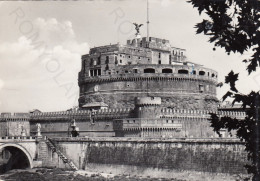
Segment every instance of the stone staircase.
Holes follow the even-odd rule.
[[[73,170],[78,170],[77,166],[69,159],[59,150],[51,140],[52,139],[47,138],[46,143],[51,150],[57,153],[59,157],[63,160],[63,162],[68,164]]]

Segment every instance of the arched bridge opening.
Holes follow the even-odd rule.
[[[24,169],[31,168],[33,167],[32,162],[33,162],[31,157],[29,153],[28,153],[26,149],[19,145],[11,144],[8,144],[0,146],[0,153],[1,151],[0,157],[1,155],[0,162],[0,173],[4,173],[10,170],[15,169]]]

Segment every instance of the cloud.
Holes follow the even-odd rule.
[[[14,42],[4,42],[0,43],[0,59],[1,63],[0,70],[0,91],[4,81],[6,87],[0,93],[0,98],[3,102],[0,106],[0,111],[27,111],[34,108],[39,108],[45,111],[53,111],[58,109],[56,108],[66,109],[75,105],[78,94],[77,74],[80,70],[81,60],[81,55],[89,52],[89,46],[87,42],[78,42],[71,21],[63,21],[61,22],[54,18],[48,19],[38,18],[31,22],[33,23],[34,30],[30,35],[20,37]],[[69,84],[71,88],[69,89],[63,84]]]

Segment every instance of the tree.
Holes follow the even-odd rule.
[[[197,34],[202,33],[209,36],[209,42],[214,43],[214,51],[218,47],[224,48],[227,53],[233,52],[237,52],[242,54],[246,51],[252,51],[252,57],[242,61],[246,63],[246,70],[250,74],[258,69],[260,65],[260,61],[259,57],[260,53],[260,20],[260,13],[259,15],[260,4],[260,0],[189,0],[188,2],[192,4],[194,8],[197,8],[200,14],[205,12],[209,17],[208,21],[204,19],[201,23],[196,24]],[[259,92],[252,92],[246,95],[239,92],[236,87],[235,84],[238,79],[239,74],[232,71],[225,77],[225,83],[230,84],[230,90],[221,98],[224,100],[229,97],[233,99],[232,106],[236,103],[242,103],[242,109],[246,112],[246,116],[244,120],[238,120],[238,119],[225,116],[220,118],[215,114],[211,114],[211,120],[210,118],[211,125],[215,131],[219,134],[220,129],[225,128],[231,133],[231,130],[236,130],[236,134],[239,139],[245,142],[245,149],[248,154],[248,159],[251,164],[246,166],[248,173],[253,173],[253,180],[260,180],[260,162],[259,164],[260,150],[259,142],[260,136],[259,108],[260,100]]]

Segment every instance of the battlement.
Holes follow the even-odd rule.
[[[92,115],[98,116],[101,115],[113,115],[117,113],[118,114],[129,113],[133,109],[127,108],[124,109],[102,109],[95,111],[85,110],[69,111],[51,112],[44,112],[31,114],[30,117],[31,119],[35,119],[52,118],[50,117],[59,118],[69,118],[77,116],[89,117]]]
[[[138,97],[136,100],[136,105],[140,106],[153,105],[161,105],[161,98],[159,97]]]
[[[13,113],[13,114],[9,112],[7,113],[6,111],[5,113],[1,113],[0,118],[0,122],[7,121],[28,121],[30,117],[29,114],[30,113]]]
[[[210,118],[210,113],[212,113],[216,114],[220,117],[228,116],[229,117],[240,119],[244,119],[246,115],[246,113],[241,111],[217,111],[199,110],[195,110],[181,109],[177,109],[163,108],[161,111],[163,115],[162,118],[163,118],[169,115],[180,116],[198,116],[206,118]]]

